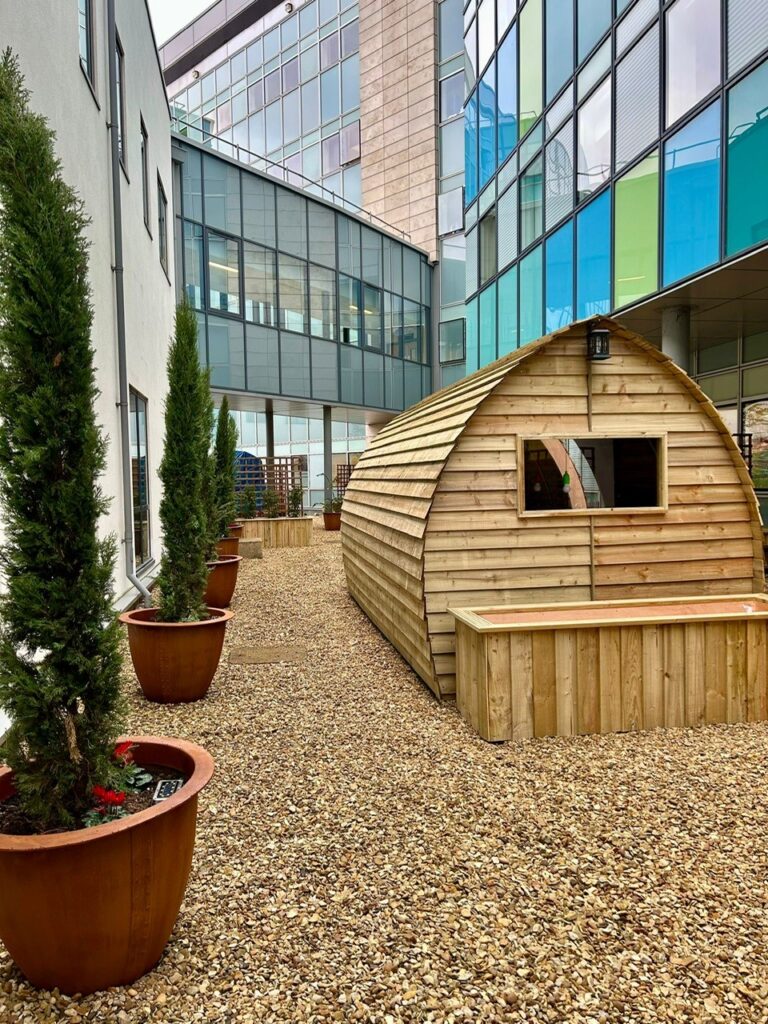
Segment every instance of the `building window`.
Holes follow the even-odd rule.
[[[495,209],[486,215],[480,223],[480,287],[497,273],[497,238]]]
[[[244,241],[244,270],[245,320],[271,327],[277,326],[277,316],[275,254],[272,250]]]
[[[209,308],[217,312],[221,311],[239,315],[240,311],[239,268],[239,243],[234,239],[224,237],[208,231],[208,264]]]
[[[166,272],[168,272],[168,247],[167,224],[167,198],[161,181],[158,175],[158,232],[159,254],[161,264]]]
[[[726,242],[726,255],[730,256],[764,241],[768,235],[768,191],[764,186],[768,157],[768,118],[764,114],[768,92],[768,62],[767,60],[730,90],[728,98],[727,185],[726,207],[727,215]]]
[[[140,121],[140,137],[141,159],[142,185],[143,209],[144,222],[148,230],[150,226],[150,209],[148,136],[147,130],[142,118]]]
[[[581,108],[578,115],[578,144],[577,189],[579,202],[588,197],[610,176],[611,168],[611,80],[609,76]]]
[[[147,401],[131,388],[129,401],[130,419],[130,437],[133,513],[134,547],[134,568],[139,568],[150,559],[150,516],[148,486],[147,408]]]
[[[93,24],[92,0],[78,0],[79,53],[82,69],[93,86],[95,83]]]
[[[464,100],[464,88],[463,73],[460,72],[440,81],[440,121],[448,120],[462,112]]]
[[[121,163],[125,166],[126,159],[124,130],[125,120],[124,71],[124,52],[118,37],[116,43],[116,80],[117,108],[114,114],[117,121],[118,143],[118,152]]]
[[[671,125],[721,83],[720,0],[677,0],[666,13],[666,69],[667,99],[666,124]]]
[[[442,364],[447,363],[463,361],[465,357],[465,321],[463,318],[439,323],[439,359]]]

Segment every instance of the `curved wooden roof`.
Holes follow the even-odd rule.
[[[521,372],[534,357],[547,355],[566,369],[575,355],[585,364],[585,324],[579,322],[517,350],[413,406],[386,425],[360,457],[346,491],[342,514],[342,545],[349,590],[364,611],[436,693],[452,691],[450,673],[440,666],[440,643],[435,643],[435,634],[444,628],[450,634],[444,654],[451,659],[453,626],[448,629],[442,605],[430,607],[425,592],[425,542],[433,506],[449,462],[457,483],[445,507],[454,507],[458,526],[462,516],[475,523],[468,528],[498,527],[501,535],[496,547],[505,547],[505,537],[523,522],[516,520],[514,485],[509,480],[515,464],[510,445],[479,425],[470,444],[466,429],[483,406],[483,419],[503,397],[504,410],[521,408],[526,431],[546,433],[536,421],[537,404],[551,400],[536,397],[535,386],[530,380],[500,398],[503,382]],[[610,319],[600,321],[611,330],[613,344],[624,344],[644,353],[644,366],[657,364],[677,381],[676,392],[686,392],[685,410],[700,409],[726,448],[750,512],[741,517],[749,522],[753,566],[749,576],[755,590],[762,577],[762,541],[759,513],[748,472],[735,443],[709,399],[692,380],[658,349]],[[499,487],[512,495],[496,515],[474,487],[489,487],[473,469],[482,462],[482,469],[506,475]],[[655,407],[663,402],[637,402],[630,390],[614,395],[618,414],[647,408],[648,434],[656,428]],[[497,604],[506,584],[498,570],[490,580],[489,602]],[[583,582],[566,576],[558,586],[583,587]],[[587,433],[586,419],[581,423],[585,399],[579,398],[580,430]],[[621,368],[621,354],[601,365]],[[442,549],[437,545],[431,560],[439,567]],[[573,599],[575,591],[570,588],[559,600]],[[578,521],[583,537],[587,527],[583,518]],[[643,433],[628,422],[628,433]],[[634,380],[640,381],[641,365]],[[564,378],[561,386],[572,387]],[[515,435],[522,428],[510,428]]]

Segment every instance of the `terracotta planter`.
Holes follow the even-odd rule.
[[[83,994],[132,982],[157,965],[173,928],[185,890],[193,854],[198,796],[213,774],[213,760],[203,748],[180,740],[152,737],[134,737],[136,762],[147,765],[162,765],[189,777],[185,785],[170,799],[115,822],[77,831],[37,836],[0,836],[0,938],[22,973],[37,987]],[[0,801],[13,795],[12,771],[0,767]]]
[[[226,556],[215,561],[207,562],[209,572],[207,585],[204,596],[205,605],[216,608],[225,608],[229,606],[234,592],[238,576],[239,564],[242,560],[242,556],[236,555],[234,556]]]
[[[323,512],[324,525],[325,531],[339,531],[341,524],[341,512]]]
[[[221,538],[217,543],[217,552],[220,557],[232,555],[237,555],[239,551],[239,536],[230,536],[232,537]]]
[[[235,537],[239,539],[241,537],[243,530],[242,524],[237,523],[233,523],[228,525],[227,529],[229,538]]]
[[[120,615],[120,621],[127,625],[131,656],[136,674],[144,694],[150,700],[161,703],[179,703],[195,701],[205,696],[215,673],[220,659],[227,623],[232,616],[232,611],[209,607],[210,619],[186,623],[160,623],[155,621],[156,608],[140,608]]]

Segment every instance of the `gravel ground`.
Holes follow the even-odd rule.
[[[345,591],[338,536],[318,532],[312,550],[267,551],[263,561],[243,562],[228,645],[304,645],[309,655],[300,665],[229,666],[225,658],[206,702],[166,709],[141,701],[131,674],[127,674],[132,729],[192,738],[213,752],[218,771],[201,800],[198,840],[190,885],[173,937],[158,968],[131,988],[71,999],[30,989],[0,949],[0,1020],[12,1022],[282,1022],[545,1022],[768,1021],[766,870],[768,727],[763,725],[487,745],[469,732],[450,703],[439,704],[353,604]]]

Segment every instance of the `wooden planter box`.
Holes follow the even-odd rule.
[[[284,517],[272,518],[239,519],[235,521],[243,526],[241,540],[250,540],[261,539],[264,548],[301,547],[312,545],[314,517],[306,516],[293,518]]]
[[[768,596],[750,594],[525,606],[450,609],[456,621],[457,663],[457,703],[463,718],[486,740],[498,741],[531,737],[611,732],[717,723],[755,722],[768,719]]]

